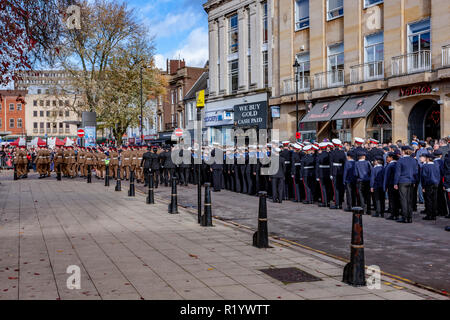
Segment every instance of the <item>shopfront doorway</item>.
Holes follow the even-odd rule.
[[[413,108],[410,114],[408,122],[409,140],[410,142],[415,134],[420,140],[424,140],[429,137],[436,139],[440,139],[441,135],[440,122],[440,107],[435,100],[426,99],[417,103]]]

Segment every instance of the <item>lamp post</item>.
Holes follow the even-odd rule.
[[[140,113],[140,134],[141,146],[143,143],[143,68],[145,67],[141,66],[140,69],[140,96],[141,100]]]
[[[296,58],[293,66],[295,74],[295,78],[296,94],[296,140],[298,140],[297,136],[299,131],[299,106],[298,97],[299,91],[298,93],[299,74],[299,69],[300,65],[297,60]]]

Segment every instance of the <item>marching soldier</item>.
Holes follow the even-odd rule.
[[[113,147],[111,147],[110,150],[110,170],[112,170],[112,177],[115,179],[119,178],[118,177],[117,172],[118,174],[119,162],[119,153],[117,152],[117,148]]]
[[[45,178],[47,173],[46,166],[46,160],[44,147],[39,147],[36,156],[36,169],[40,176],[39,175],[39,179]]]
[[[80,177],[86,177],[85,165],[86,151],[84,147],[81,147],[78,153],[77,161],[78,165],[78,169],[80,173]]]
[[[347,160],[344,165],[343,178],[343,183],[345,187],[346,197],[346,208],[343,210],[347,212],[352,212],[352,208],[355,207],[358,202],[357,195],[357,180],[355,172],[355,167],[356,151],[350,150],[347,154]]]
[[[288,141],[283,141],[282,144],[282,148],[283,148],[280,154],[285,160],[285,169],[286,167],[285,175],[284,184],[285,182],[284,189],[284,200],[288,200],[292,198],[291,196],[292,194],[292,185],[290,177],[291,173],[291,159],[292,153],[289,147],[290,142]]]
[[[321,198],[322,202],[318,207],[325,207],[329,206],[330,194],[331,196],[330,189],[331,184],[330,177],[330,159],[328,151],[329,146],[328,142],[323,142],[318,145],[320,149],[316,157],[316,165],[315,169],[316,179],[319,183],[320,188],[321,192]]]
[[[143,168],[144,180],[144,187],[146,187],[149,185],[151,172],[152,168],[153,157],[150,146],[148,147],[146,152],[143,153],[142,158],[140,162],[139,167]]]
[[[137,156],[136,167],[136,175],[139,183],[145,183],[145,179],[143,171],[143,167],[141,165],[141,161],[142,163],[143,156],[146,152],[145,148],[146,147],[142,146],[136,151]]]
[[[122,151],[120,155],[121,157],[121,165],[120,163],[121,169],[121,175],[122,179],[127,180],[129,179],[130,175],[131,158],[132,156],[131,152],[129,151],[127,146],[122,146]]]
[[[301,202],[302,200],[302,196],[300,192],[301,174],[301,161],[304,155],[302,151],[301,152],[302,147],[298,144],[294,144],[293,149],[294,147],[294,151],[291,158],[292,163],[291,164],[291,177],[293,181],[294,191],[294,202]]]
[[[74,178],[75,176],[75,169],[74,171],[75,165],[75,153],[72,146],[68,146],[67,149],[64,154],[65,154],[65,161],[67,176],[71,178]]]
[[[399,158],[397,154],[393,152],[389,152],[386,158],[387,165],[385,169],[384,182],[384,189],[388,194],[388,200],[390,211],[390,215],[386,220],[397,220],[399,216],[400,205],[399,196],[399,192],[394,187],[394,178],[396,169],[396,165]]]
[[[87,151],[85,154],[85,160],[84,164],[85,168],[87,174],[86,175],[90,172],[88,171],[91,170],[91,173],[94,165],[94,155],[91,148],[89,147],[88,146]]]
[[[106,154],[104,153],[103,149],[99,148],[101,149],[97,149],[96,158],[97,158],[96,165],[96,173],[98,178],[100,179],[104,179],[105,177],[106,169],[106,165],[105,161],[107,158]]]
[[[306,153],[301,160],[301,176],[303,184],[305,191],[305,200],[302,202],[305,204],[314,204],[315,176],[315,171],[316,161],[314,153],[313,146],[312,145],[308,145],[303,148]]]
[[[363,209],[365,214],[370,214],[370,179],[372,167],[370,163],[366,159],[366,155],[367,155],[366,151],[358,151],[357,154],[358,160],[355,164],[355,174],[357,181],[357,190],[359,197],[360,204]]]
[[[332,186],[334,193],[334,206],[330,206],[330,209],[342,209],[342,204],[344,200],[344,185],[343,178],[344,168],[346,160],[346,155],[343,149],[342,142],[338,139],[333,139],[332,142],[334,146],[334,150],[330,150],[330,156],[331,174],[330,178]]]
[[[271,175],[272,191],[272,198],[274,203],[279,202],[277,203],[282,203],[283,199],[283,195],[285,188],[285,182],[286,160],[281,154],[281,149],[279,148],[275,148],[275,156],[278,155],[279,164],[277,172],[275,174]]]
[[[27,174],[28,170],[27,168],[28,164],[28,159],[27,157],[26,146],[21,145],[23,146],[19,146],[19,150],[16,150],[15,156],[14,159],[14,163],[16,166],[17,175],[19,179],[23,178],[27,178]]]
[[[56,175],[61,175],[62,173],[62,166],[64,162],[64,152],[62,148],[63,147],[57,146],[56,149],[56,151],[54,159],[54,171],[58,174]]]
[[[62,165],[62,170],[64,178],[65,177],[69,177],[69,173],[68,169],[70,165],[69,163],[70,159],[70,152],[68,146],[63,146],[64,150],[63,153],[64,157]]]

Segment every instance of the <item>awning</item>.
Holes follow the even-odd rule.
[[[303,118],[299,123],[314,122],[330,121],[339,109],[343,106],[347,99],[348,98],[338,99],[334,100],[322,101],[317,102],[314,106]]]
[[[378,93],[362,95],[351,96],[342,107],[334,116],[331,120],[336,120],[356,118],[364,118],[368,116],[378,105],[385,97],[387,95],[387,91],[378,92]]]

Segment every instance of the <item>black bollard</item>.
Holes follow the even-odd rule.
[[[107,165],[105,171],[105,186],[109,187],[110,185],[109,169],[109,165]]]
[[[128,194],[129,197],[133,197],[135,196],[135,192],[134,175],[134,171],[130,171],[130,175],[129,179],[130,183],[130,186]]]
[[[364,251],[363,230],[362,217],[364,212],[364,208],[359,207],[352,208],[353,213],[352,226],[351,254],[350,262],[344,267],[343,282],[353,286],[366,286],[365,271]]]
[[[172,182],[171,204],[170,202],[168,209],[168,213],[174,214],[178,214],[177,195],[177,179],[176,177],[172,177],[171,184]]]
[[[13,178],[14,180],[18,180],[17,170],[17,166],[15,163],[13,166],[14,173]]]
[[[201,165],[199,164],[195,166],[197,166],[197,180],[198,184],[197,185],[198,201],[198,215],[197,213],[198,219],[198,223],[201,224],[202,218],[202,207],[201,185],[202,187],[201,180]]]
[[[154,180],[153,172],[149,172],[148,175],[147,180],[148,178],[148,196],[146,202],[148,204],[154,204],[154,185],[153,178]]]
[[[210,188],[211,184],[209,183],[205,183],[205,194],[204,209],[204,213],[202,217],[202,221],[201,226],[206,227],[211,227],[213,226],[212,221],[212,217],[211,198],[211,193]]]
[[[117,172],[117,177],[115,191],[121,191],[121,182],[120,171],[120,167],[118,167]]]
[[[259,202],[258,225],[258,231],[255,232],[253,236],[253,246],[260,248],[269,248],[268,232],[267,219],[267,192],[261,191],[259,194]]]
[[[61,175],[61,164],[58,164],[57,169],[57,181],[61,181],[62,180]]]
[[[88,170],[87,183],[92,183],[92,176],[91,167],[92,166],[88,165]]]

